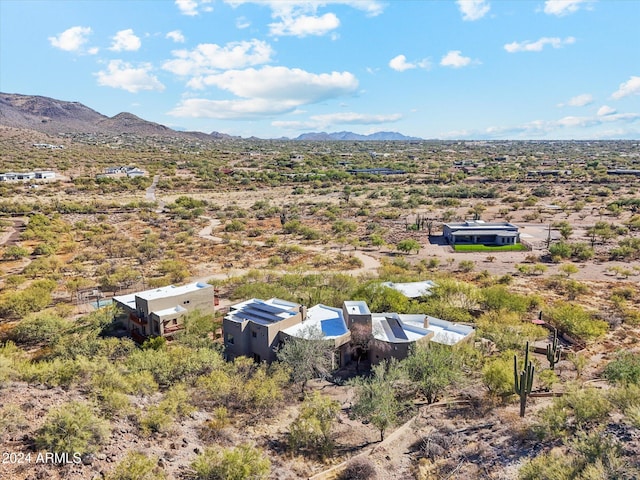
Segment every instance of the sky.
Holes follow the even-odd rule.
[[[385,0],[107,0],[60,1],[0,0],[0,91],[78,101],[109,117],[124,111],[176,129],[265,138],[295,137],[303,133],[349,131],[364,134],[387,130],[427,139],[640,139],[640,0]]]

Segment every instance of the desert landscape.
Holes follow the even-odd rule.
[[[640,149],[637,141],[285,141],[210,137],[157,131],[140,119],[135,125],[111,123],[107,133],[85,132],[61,118],[56,127],[63,135],[15,124],[0,126],[2,153],[0,172],[51,171],[55,178],[0,181],[0,438],[5,456],[0,466],[2,479],[241,478],[387,479],[486,478],[637,478],[640,465]],[[225,362],[222,318],[232,305],[245,299],[276,297],[306,305],[340,307],[345,300],[365,300],[374,311],[423,314],[475,327],[473,341],[457,348],[417,347],[407,359],[374,365],[359,359],[299,383],[285,357],[269,365],[246,358]],[[111,297],[186,282],[207,282],[215,286],[218,303],[214,315],[190,315],[182,332],[169,342],[133,343],[118,320]],[[444,238],[444,225],[463,221],[506,222],[518,226],[518,250],[477,244],[471,251],[456,248]],[[521,366],[526,347],[535,371],[524,417],[514,381],[514,355]],[[409,299],[380,283],[435,281],[431,294]],[[67,452],[54,462],[37,456],[45,451]],[[545,352],[547,347],[559,350],[553,363]],[[52,99],[30,99],[43,109]]]

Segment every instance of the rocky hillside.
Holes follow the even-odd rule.
[[[0,126],[27,129],[50,134],[69,133],[133,134],[145,136],[192,137],[203,139],[210,139],[230,138],[217,132],[206,134],[199,132],[179,132],[162,125],[142,119],[130,113],[123,112],[111,117],[106,116],[78,102],[64,101],[41,96],[0,93]]]

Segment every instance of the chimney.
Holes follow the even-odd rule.
[[[307,307],[303,305],[300,305],[299,310],[299,311],[301,315],[301,320],[304,322],[306,320],[307,314]]]

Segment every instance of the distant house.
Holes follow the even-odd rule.
[[[124,312],[123,322],[131,336],[140,343],[152,336],[159,336],[170,337],[184,327],[183,318],[187,313],[198,310],[204,313],[214,313],[214,287],[206,283],[197,282],[180,286],[173,285],[131,294],[113,297],[114,304]]]
[[[431,289],[436,286],[436,283],[430,280],[425,281],[404,283],[388,282],[383,282],[382,285],[393,289],[401,293],[408,298],[418,298],[431,295]]]
[[[443,235],[449,244],[474,244],[497,245],[513,245],[520,242],[519,228],[517,226],[507,222],[495,223],[489,223],[479,220],[474,221],[467,221],[460,223],[445,223],[443,226]]]
[[[52,171],[40,171],[38,172],[9,172],[0,174],[0,181],[26,181],[31,180],[54,179],[56,174]]]
[[[351,169],[347,170],[347,173],[354,174],[360,174],[381,175],[402,175],[408,173],[404,170],[402,170],[387,168],[367,168],[363,169]]]
[[[640,176],[640,170],[636,169],[609,169],[611,170],[607,170],[607,174],[610,175],[629,175]]]
[[[54,179],[55,177],[55,172],[51,171],[41,171],[39,172],[35,172],[35,178],[38,179]]]
[[[132,166],[117,166],[115,167],[109,167],[105,169],[104,174],[98,176],[98,178],[104,178],[111,175],[118,176],[126,176],[129,178],[133,178],[142,176],[146,175],[146,172],[136,167]]]

